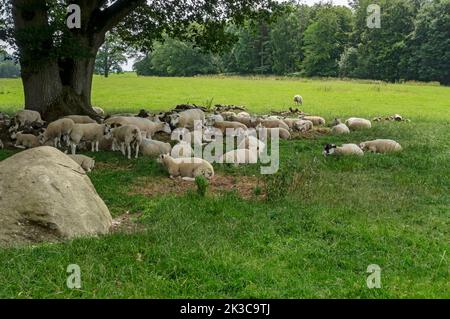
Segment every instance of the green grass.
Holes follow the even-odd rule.
[[[164,171],[154,160],[141,158],[131,162],[112,152],[96,154],[97,163],[107,163],[89,175],[114,216],[130,211],[143,232],[132,234],[115,234],[95,239],[80,239],[63,243],[0,250],[0,297],[43,298],[106,298],[282,298],[449,298],[450,145],[450,88],[431,86],[374,84],[334,81],[219,78],[136,78],[127,75],[95,80],[94,101],[109,110],[164,109],[179,103],[201,103],[214,96],[216,103],[245,104],[255,111],[286,108],[295,92],[304,94],[307,111],[328,117],[353,115],[366,116],[399,113],[412,119],[411,123],[376,123],[373,129],[341,137],[323,136],[315,139],[287,141],[281,143],[281,169],[277,176],[267,178],[270,201],[243,199],[235,192],[201,198],[194,192],[178,197],[167,195],[150,198],[130,192],[138,177],[157,178],[166,176]],[[369,154],[363,158],[324,158],[320,155],[324,143],[356,142],[376,138],[390,138],[400,141],[405,151],[394,155]],[[82,269],[82,289],[76,291],[66,288],[66,266],[75,263]],[[366,286],[366,269],[369,264],[378,264],[382,269],[382,289],[369,290]],[[17,95],[8,102],[0,96],[0,106],[10,105],[12,110],[21,104],[17,81],[1,81],[0,86]],[[257,167],[223,167],[215,165],[218,172],[238,176],[257,174]],[[0,160],[13,155],[14,151],[0,151]],[[288,175],[295,171],[299,177],[291,181]]]

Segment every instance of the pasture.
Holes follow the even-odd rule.
[[[259,166],[241,166],[214,165],[219,179],[223,178],[226,182],[211,185],[207,197],[199,197],[189,183],[178,185],[168,181],[167,173],[154,159],[127,160],[117,153],[105,152],[87,155],[96,156],[97,167],[89,176],[114,217],[123,223],[111,234],[100,238],[80,239],[58,244],[43,244],[31,247],[0,249],[0,297],[37,298],[389,298],[449,298],[450,186],[450,88],[418,84],[389,84],[370,82],[276,78],[205,77],[191,78],[139,78],[131,73],[106,79],[95,77],[92,103],[110,112],[135,112],[142,108],[153,110],[168,110],[181,103],[246,105],[251,112],[266,113],[272,110],[285,110],[292,105],[293,94],[303,94],[305,112],[327,118],[357,116],[369,118],[399,113],[412,122],[377,122],[372,129],[338,137],[323,135],[280,142],[280,171],[274,176],[259,176]],[[324,158],[321,153],[325,143],[356,143],[377,138],[395,139],[402,144],[404,151],[393,155],[368,154],[362,158]],[[0,80],[0,111],[13,112],[21,107],[23,100],[20,80]],[[78,264],[82,271],[82,290],[69,290],[66,286],[68,264]],[[381,266],[382,289],[367,289],[367,268],[371,263]],[[0,161],[16,151],[0,150]]]

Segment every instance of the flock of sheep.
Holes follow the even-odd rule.
[[[140,155],[158,158],[159,163],[164,165],[172,178],[180,177],[186,180],[192,180],[199,175],[211,179],[214,175],[214,170],[211,164],[204,159],[193,157],[193,145],[203,145],[215,142],[215,137],[232,135],[243,137],[235,150],[226,153],[221,156],[222,162],[240,164],[256,163],[259,155],[267,145],[257,137],[263,134],[268,137],[277,134],[280,139],[290,139],[293,132],[305,132],[312,131],[314,127],[326,125],[326,120],[319,116],[310,116],[291,110],[288,114],[255,116],[243,111],[237,112],[232,108],[211,113],[196,107],[189,107],[185,109],[178,109],[168,113],[152,114],[143,110],[138,115],[130,114],[119,114],[105,117],[104,111],[98,107],[94,109],[102,119],[100,123],[87,116],[76,115],[68,116],[47,124],[41,118],[39,112],[28,110],[21,110],[10,120],[7,115],[0,113],[0,131],[6,131],[13,147],[25,149],[45,145],[65,150],[87,172],[93,169],[95,162],[92,158],[76,154],[78,150],[86,150],[89,145],[92,152],[103,150],[121,151],[124,156],[136,158]],[[402,151],[400,144],[392,140],[377,140],[354,144],[346,144],[339,146],[329,144],[324,147],[323,155],[353,155],[362,156],[366,152],[385,153]],[[331,124],[331,133],[335,135],[348,134],[352,131],[372,128],[371,120],[359,118],[350,118],[344,122],[336,118]],[[157,140],[154,135],[161,132],[171,135],[172,139],[177,141],[176,145]],[[298,94],[293,101],[299,105],[303,104],[303,98]],[[394,115],[386,120],[403,121],[401,115]],[[205,134],[198,136],[192,132],[200,128]],[[0,148],[4,148],[4,143],[0,140]],[[372,121],[383,120],[378,118]]]

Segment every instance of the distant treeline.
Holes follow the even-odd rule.
[[[19,65],[15,63],[10,55],[5,51],[1,50],[1,47],[0,50],[0,78],[16,78],[20,76],[20,69]]]
[[[248,21],[243,28],[228,27],[237,37],[237,43],[226,52],[219,54],[206,53],[190,43],[168,38],[163,42],[156,43],[152,52],[133,66],[139,75],[188,76],[203,74],[231,73],[236,74],[266,74],[357,78],[390,81],[414,80],[421,81],[438,81],[444,84],[450,84],[450,0],[353,0],[352,8],[322,4],[311,6],[294,3],[284,4],[281,13],[273,17],[272,21]],[[381,8],[381,28],[369,28],[367,24],[367,7],[371,4],[379,4]]]

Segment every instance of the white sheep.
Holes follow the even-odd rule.
[[[231,116],[229,119],[229,121],[234,122],[238,122],[242,124],[243,124],[249,128],[254,128],[259,124],[261,123],[261,119],[253,117],[237,116]]]
[[[206,118],[205,122],[207,126],[208,125],[212,125],[216,122],[224,121],[225,120],[224,117],[220,114],[209,114]]]
[[[44,133],[40,136],[42,145],[52,140],[54,148],[61,147],[61,141],[63,140],[67,142],[75,124],[72,119],[64,118],[50,123]]]
[[[309,121],[311,121],[315,126],[319,126],[324,125],[326,124],[326,120],[322,117],[318,116],[304,116],[303,119]]]
[[[21,110],[16,113],[15,117],[16,129],[17,129],[26,125],[37,123],[37,124],[44,125],[45,123],[42,119],[40,113],[36,111],[30,110]]]
[[[234,112],[230,111],[227,112],[222,112],[221,115],[225,121],[230,121],[232,117],[234,117],[238,115]]]
[[[95,164],[95,160],[87,156],[83,155],[68,155],[71,159],[75,161],[78,165],[82,167],[85,172],[91,172],[94,168]]]
[[[111,125],[113,128],[122,125],[134,125],[138,127],[143,135],[147,138],[152,138],[156,133],[161,131],[169,134],[172,132],[170,128],[169,124],[162,122],[153,122],[149,119],[137,117],[132,117],[117,116],[109,118],[104,123]]]
[[[171,178],[179,177],[181,176],[183,180],[194,181],[197,176],[202,176],[208,179],[214,178],[214,169],[210,163],[202,159],[193,157],[194,158],[183,158],[175,159],[169,155],[165,154],[160,156],[158,162],[164,165],[168,171]]]
[[[260,154],[264,151],[266,147],[265,143],[258,139],[257,137],[251,135],[246,137],[242,140],[238,146],[238,149],[248,149],[253,151],[255,150]]]
[[[135,158],[138,158],[141,142],[142,144],[142,135],[140,130],[137,126],[133,125],[125,125],[120,127],[112,129],[113,145],[113,151],[115,151],[118,144],[123,155],[127,156],[128,153],[128,159],[131,159],[131,155],[133,148],[135,151]]]
[[[91,151],[94,152],[94,151],[99,152],[99,143],[105,135],[111,135],[111,129],[109,125],[105,124],[96,124],[75,124],[69,137],[69,142],[72,151],[72,155],[75,155],[77,146],[82,142],[91,142]]]
[[[174,158],[188,158],[193,156],[194,152],[194,151],[191,146],[191,144],[184,141],[181,141],[173,147],[171,152],[171,156]]]
[[[346,134],[350,134],[350,129],[348,128],[346,124],[340,124],[333,126],[331,131],[333,135],[339,135]]]
[[[266,120],[262,120],[260,124],[264,127],[267,128],[281,128],[289,131],[290,128],[289,127],[283,120],[279,119],[268,119]]]
[[[171,139],[174,141],[183,141],[190,144],[197,145],[202,145],[203,143],[203,137],[200,130],[192,132],[185,128],[178,128],[173,131],[172,130]]]
[[[97,122],[88,116],[78,115],[71,115],[69,116],[65,116],[64,118],[70,119],[76,124],[97,124]]]
[[[199,121],[203,124],[205,121],[205,114],[202,110],[198,109],[190,109],[192,110],[187,110],[179,113],[170,115],[170,122],[172,126],[172,127],[176,127],[193,129],[194,127],[194,122]]]
[[[312,130],[314,126],[314,124],[310,121],[305,120],[301,119],[293,118],[294,119],[289,118],[287,119],[283,119],[284,123],[292,130],[295,131],[306,132]]]
[[[12,133],[11,138],[12,140],[16,140],[14,146],[14,147],[22,149],[33,148],[38,147],[41,145],[38,137],[34,135],[30,134],[23,134],[22,132]]]
[[[221,121],[223,122],[218,122],[214,123],[213,127],[219,129],[222,133],[223,135],[228,134],[229,130],[232,130],[235,134],[237,131],[238,135],[248,130],[248,128],[246,125],[239,122],[225,121]]]
[[[267,139],[271,138],[272,135],[277,134],[280,139],[287,140],[291,138],[291,135],[289,131],[283,128],[265,128],[260,125],[256,128],[256,130],[260,139]]]
[[[372,127],[371,121],[361,118],[349,118],[346,122],[346,124],[350,130],[354,130],[369,129]]]
[[[228,163],[237,165],[240,164],[256,164],[258,160],[258,152],[256,149],[252,150],[248,149],[238,149],[236,150],[230,151],[226,153],[219,158],[219,162],[222,163]]]
[[[295,95],[294,98],[294,102],[298,104],[299,105],[303,105],[303,97],[300,95]]]
[[[172,150],[171,144],[158,141],[145,138],[143,138],[139,150],[140,148],[140,152],[143,156],[150,157],[155,157],[159,156],[163,154],[170,154]]]
[[[247,112],[241,112],[237,114],[237,117],[251,117],[251,115]]]
[[[96,113],[100,116],[104,116],[105,114],[105,112],[102,108],[98,107],[93,107],[93,109],[95,112]]]
[[[354,144],[343,144],[343,145],[339,147],[334,144],[327,144],[324,149],[323,154],[325,156],[333,155],[344,156],[362,156],[365,154],[362,150],[358,145]]]
[[[393,140],[385,139],[376,139],[378,140],[364,142],[359,145],[362,150],[375,153],[387,153],[398,152],[402,151],[402,146],[397,142]]]

